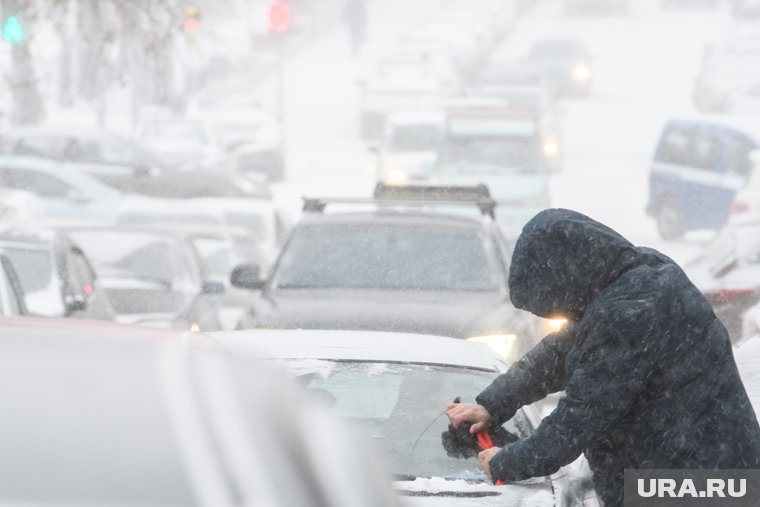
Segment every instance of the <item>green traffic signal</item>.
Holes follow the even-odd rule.
[[[18,16],[12,15],[7,18],[3,27],[2,35],[5,41],[14,44],[19,44],[23,43],[25,36],[24,28]]]

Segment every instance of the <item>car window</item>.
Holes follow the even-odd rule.
[[[22,289],[27,310],[32,314],[48,316],[61,316],[64,311],[61,288],[52,252],[46,248],[28,247],[9,245],[3,248],[14,267]]]
[[[697,128],[689,127],[670,127],[663,137],[658,152],[657,160],[669,164],[686,166],[711,171],[715,169],[720,151],[720,139],[717,135],[701,131]]]
[[[44,197],[53,198],[66,198],[72,193],[73,187],[58,179],[38,172],[33,170],[25,170],[9,168],[0,169],[0,178],[4,187],[19,190],[27,191]]]
[[[281,288],[366,288],[412,290],[497,290],[500,286],[500,274],[493,247],[480,231],[473,228],[424,224],[383,224],[358,223],[354,224],[327,224],[304,226],[295,231],[283,254],[275,276],[275,285]]]
[[[726,139],[725,150],[725,162],[726,172],[730,174],[735,174],[746,178],[751,172],[753,167],[753,163],[750,158],[750,153],[757,149],[757,146],[749,140],[738,137],[731,137]]]
[[[359,425],[382,449],[394,473],[426,477],[473,477],[482,476],[476,458],[465,459],[449,457],[441,444],[441,433],[446,431],[449,423],[441,410],[458,395],[465,401],[473,401],[476,395],[493,381],[497,373],[458,367],[377,362],[328,361],[316,360],[282,360],[284,368],[300,382],[314,398],[329,407],[340,416]],[[518,437],[526,437],[532,429],[521,414],[505,424],[505,429]]]

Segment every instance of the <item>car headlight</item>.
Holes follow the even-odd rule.
[[[559,331],[568,323],[567,319],[563,318],[553,318],[544,320],[544,325],[546,332],[550,333],[554,333]]]
[[[558,156],[560,149],[559,144],[555,141],[548,141],[544,143],[543,148],[544,155],[548,158],[554,158]]]
[[[576,82],[583,83],[589,80],[591,76],[591,70],[589,66],[585,64],[579,64],[574,67],[572,71],[572,77]]]
[[[402,168],[390,168],[383,171],[380,178],[383,184],[390,186],[400,186],[407,185],[410,180],[408,172]]]
[[[467,340],[471,342],[482,343],[486,344],[504,359],[512,359],[513,351],[517,338],[515,334],[494,334],[490,335],[484,335],[469,337]]]

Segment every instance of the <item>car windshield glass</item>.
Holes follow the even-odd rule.
[[[479,231],[471,227],[446,226],[427,223],[413,224],[390,224],[361,222],[354,224],[325,224],[300,227],[294,234],[283,254],[275,278],[275,285],[281,288],[363,288],[417,290],[495,290],[499,288],[500,269],[495,260],[494,247]]]
[[[3,249],[12,263],[18,277],[24,295],[24,299],[27,309],[31,314],[47,316],[61,316],[64,312],[61,289],[56,273],[52,252],[46,249],[16,246],[8,246]]]
[[[419,477],[483,478],[477,459],[450,458],[441,444],[441,434],[447,430],[449,422],[441,410],[457,396],[461,396],[463,401],[472,401],[478,393],[492,382],[497,373],[457,367],[390,363],[311,360],[282,361],[286,369],[317,399],[331,407],[338,415],[356,423],[381,447],[394,473]],[[529,429],[526,420],[521,413],[505,425],[505,429],[517,436],[527,436]]]
[[[126,278],[151,282],[167,285],[171,285],[176,271],[169,243],[159,236],[139,233],[123,233],[104,231],[80,231],[70,234],[83,250],[94,265],[96,270],[102,278]]]
[[[447,165],[460,167],[460,172],[467,172],[469,166],[474,172],[481,166],[498,167],[506,170],[522,172],[538,172],[541,168],[537,141],[535,137],[522,136],[504,137],[492,137],[458,136],[449,139],[447,147]]]
[[[193,484],[188,476],[183,454],[178,447],[177,431],[168,412],[173,405],[166,401],[158,361],[153,357],[143,357],[124,347],[102,354],[97,346],[72,350],[33,340],[37,346],[19,344],[10,355],[0,356],[0,409],[4,415],[0,437],[0,502],[4,505],[54,505],[147,506],[160,507],[197,505]]]
[[[422,124],[420,125],[407,125],[394,127],[390,142],[390,147],[391,151],[432,151],[437,149],[440,143],[441,137],[441,130],[439,126]]]

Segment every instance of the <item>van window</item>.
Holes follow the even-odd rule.
[[[657,160],[669,164],[678,165],[707,170],[714,170],[720,150],[720,138],[712,133],[701,132],[695,128],[671,127],[662,139]]]
[[[747,139],[733,137],[726,140],[726,173],[744,176],[748,176],[752,170],[753,164],[749,157],[751,152],[758,148],[756,145]]]

